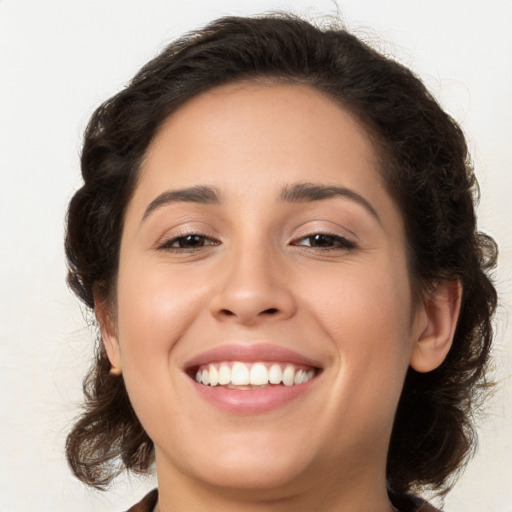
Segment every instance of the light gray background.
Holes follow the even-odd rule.
[[[63,223],[67,202],[80,183],[78,159],[83,129],[95,106],[122,87],[137,69],[173,38],[220,15],[254,13],[274,9],[289,9],[311,15],[336,12],[334,1],[234,0],[145,1],[0,0],[0,418],[0,512],[113,512],[125,509],[155,484],[152,479],[121,478],[110,492],[101,494],[85,488],[71,477],[63,457],[63,441],[81,398],[80,380],[92,355],[92,335],[75,300],[65,286],[65,265],[63,255]],[[418,72],[468,135],[482,189],[482,205],[479,210],[480,226],[500,241],[501,258],[496,280],[501,297],[495,358],[499,386],[480,430],[480,451],[446,502],[448,512],[512,512],[512,383],[511,331],[506,322],[512,303],[511,169],[512,81],[512,0],[339,0],[339,7],[348,26]]]

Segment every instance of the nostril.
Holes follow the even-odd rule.
[[[245,311],[242,307],[241,310],[234,309],[232,310],[225,308],[218,310],[217,314],[218,314],[225,318],[229,317],[233,317],[238,318],[242,321],[251,321],[251,317],[255,321],[256,317],[263,318],[278,317],[282,309],[273,307],[259,311],[259,314],[256,309],[256,311]]]

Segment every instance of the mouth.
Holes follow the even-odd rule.
[[[282,406],[307,394],[323,370],[322,365],[315,361],[288,349],[268,344],[249,345],[239,344],[232,344],[215,348],[205,352],[191,360],[186,364],[184,369],[193,387],[200,396],[215,407],[231,413],[262,413]]]

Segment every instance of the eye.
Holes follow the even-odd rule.
[[[220,242],[202,234],[196,233],[189,233],[174,237],[164,242],[158,247],[159,249],[177,251],[194,251],[206,247],[219,245]]]
[[[293,245],[313,248],[323,250],[348,250],[353,249],[356,247],[354,243],[342,236],[325,233],[316,233],[299,239],[292,243]]]

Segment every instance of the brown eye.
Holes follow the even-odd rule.
[[[334,237],[329,235],[323,234],[319,234],[309,237],[308,236],[310,246],[315,247],[331,247],[335,245],[335,241]]]
[[[355,244],[343,237],[337,235],[333,235],[325,233],[317,233],[303,238],[297,241],[294,245],[309,247],[316,249],[351,249],[355,247]]]
[[[181,249],[191,251],[209,246],[219,245],[219,242],[208,237],[207,236],[195,233],[191,233],[173,238],[163,243],[159,246],[159,249],[175,250],[179,250]]]
[[[188,248],[186,249],[202,247],[206,244],[206,238],[200,235],[195,234],[177,238],[173,245],[182,248]]]

